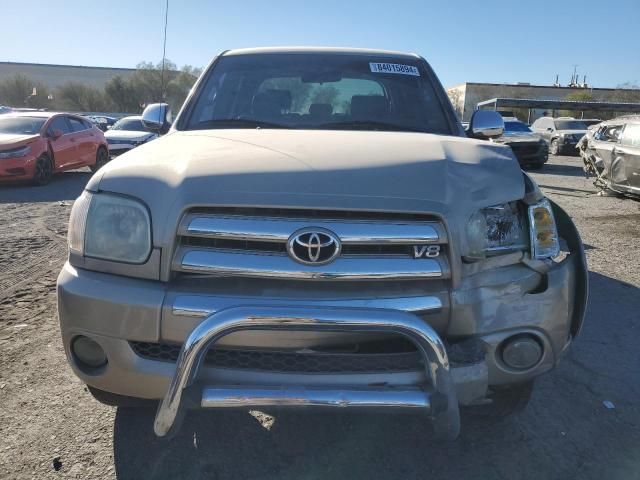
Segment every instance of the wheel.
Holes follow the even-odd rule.
[[[550,154],[555,156],[559,155],[559,150],[558,141],[557,139],[553,139],[550,144],[550,149],[549,147],[550,153]]]
[[[109,156],[107,151],[104,147],[100,147],[97,152],[96,157],[96,161],[94,165],[90,166],[91,171],[94,173],[96,172],[109,161]]]
[[[504,417],[523,411],[526,407],[531,399],[534,384],[533,380],[523,383],[506,387],[494,387],[490,396],[491,404],[469,407],[469,413],[475,414],[480,416],[497,418]]]
[[[39,186],[43,186],[49,183],[53,174],[53,167],[50,159],[47,154],[42,154],[36,161],[36,162],[33,180],[34,185]]]
[[[101,390],[87,385],[88,390],[95,399],[101,403],[110,406],[132,408],[156,408],[158,403],[157,401],[153,400],[136,398],[117,394]]]

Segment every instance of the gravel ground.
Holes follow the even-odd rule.
[[[596,196],[594,187],[583,177],[579,158],[558,157],[534,175],[545,192],[568,211],[576,222],[587,246],[591,285],[587,325],[559,368],[540,379],[527,411],[496,423],[463,417],[463,434],[455,444],[443,445],[430,441],[420,416],[398,415],[279,413],[274,415],[206,411],[189,415],[180,434],[169,442],[156,441],[151,431],[153,412],[118,410],[96,403],[66,365],[58,330],[55,308],[55,279],[66,255],[65,235],[70,206],[90,176],[86,172],[70,172],[58,176],[48,188],[0,187],[0,479],[204,478],[227,479],[238,478],[521,478],[640,479],[640,316],[640,271],[637,258],[639,249],[640,201],[612,196]],[[605,408],[604,401],[610,401],[616,408]]]

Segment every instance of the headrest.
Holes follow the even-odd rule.
[[[374,95],[353,95],[351,101],[351,116],[355,118],[360,118],[364,117],[374,119],[381,116],[384,117],[390,113],[390,108],[388,100],[384,96]]]
[[[310,105],[309,110],[309,114],[313,116],[322,117],[326,117],[330,116],[333,112],[333,105],[326,103],[315,103]]]
[[[252,105],[254,113],[259,114],[266,115],[281,114],[283,110],[289,110],[292,101],[291,96],[291,92],[287,90],[269,89],[255,95],[253,99]]]

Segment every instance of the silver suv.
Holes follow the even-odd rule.
[[[69,258],[58,278],[59,318],[69,364],[98,400],[117,406],[152,400],[160,403],[153,428],[160,437],[175,431],[186,408],[273,407],[368,407],[422,411],[438,436],[454,439],[458,434],[460,405],[502,415],[526,403],[535,377],[553,368],[582,326],[586,302],[587,272],[582,242],[566,212],[544,197],[532,179],[523,174],[509,147],[480,140],[502,135],[503,121],[495,112],[477,111],[465,133],[431,67],[418,55],[369,50],[302,48],[233,50],[221,53],[201,76],[167,135],[124,154],[97,172],[73,206],[69,231]],[[163,130],[171,117],[164,103],[147,107],[142,118],[151,130]]]

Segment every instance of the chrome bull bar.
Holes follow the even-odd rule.
[[[417,387],[413,389],[382,388],[334,389],[295,387],[248,387],[204,386],[200,407],[316,406],[337,407],[367,407],[412,408],[424,411],[431,418],[436,436],[453,440],[458,436],[460,428],[459,408],[445,347],[437,333],[423,320],[411,313],[382,309],[314,307],[242,306],[225,309],[209,316],[194,329],[183,345],[176,364],[176,371],[166,394],[158,408],[154,424],[155,435],[162,437],[177,430],[184,410],[180,408],[184,389],[192,385],[208,349],[224,336],[240,330],[277,330],[298,331],[302,330],[387,332],[403,335],[414,343],[424,358],[425,369],[430,382],[424,389]]]

